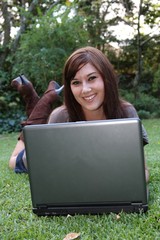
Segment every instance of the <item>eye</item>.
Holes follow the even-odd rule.
[[[92,81],[92,80],[96,79],[96,76],[92,76],[88,78],[88,81]]]
[[[80,83],[80,81],[76,80],[72,80],[71,83],[71,85],[79,85]]]

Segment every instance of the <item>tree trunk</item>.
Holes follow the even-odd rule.
[[[4,69],[6,67],[4,67],[6,60],[6,59],[8,55],[10,50],[9,49],[9,45],[11,37],[10,36],[11,27],[10,22],[10,14],[8,10],[8,7],[7,2],[3,1],[2,2],[2,15],[4,19],[4,22],[2,27],[3,29],[3,33],[4,33],[2,37],[3,38],[2,41],[2,50],[0,54],[0,69]]]
[[[20,27],[19,31],[18,31],[14,41],[13,44],[13,51],[15,52],[17,49],[19,45],[21,35],[25,32],[27,25],[27,20],[25,16],[21,14],[20,17]],[[30,5],[28,11],[29,12],[33,12],[33,11],[35,8],[37,4],[37,3],[38,2],[33,0]],[[21,2],[21,6],[24,10],[25,12],[25,0],[22,0]]]
[[[144,0],[140,0],[139,8],[138,17],[137,34],[137,70],[136,75],[134,79],[134,95],[135,99],[138,98],[139,92],[138,88],[140,81],[142,69],[142,50],[141,41],[140,24],[140,20],[141,14],[142,10],[141,12],[143,1]]]

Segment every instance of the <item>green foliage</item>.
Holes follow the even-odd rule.
[[[156,24],[158,27],[159,21],[159,4],[157,0],[157,4],[155,1],[149,0],[144,0],[143,3],[142,9],[142,13],[145,19],[145,22],[153,28]]]
[[[159,62],[160,60],[159,47],[156,41],[150,40],[149,42],[147,36],[142,36],[143,41],[146,42],[143,46],[142,51],[142,57],[140,79],[138,81],[138,86],[137,86],[140,93],[142,92],[155,97],[159,99],[159,87],[160,83],[159,72]],[[125,43],[128,43],[122,47],[122,51],[120,51],[120,53],[119,58],[118,58],[114,60],[114,65],[117,71],[120,75],[120,85],[122,89],[126,89],[134,91],[135,85],[135,76],[137,72],[137,49],[136,51],[137,46],[136,39],[133,39]]]
[[[157,70],[154,75],[153,90],[153,92],[158,93],[160,96],[160,63],[159,66]]]
[[[0,78],[0,133],[6,132],[19,131],[21,128],[20,123],[24,118],[24,108],[20,100],[19,96],[16,91],[12,90],[10,85],[11,81],[9,78],[9,76],[7,73],[3,72]]]
[[[15,93],[10,92],[10,94],[6,93],[1,96],[0,99],[0,134],[4,132],[8,132],[19,131],[21,128],[20,122],[25,118],[23,109],[24,110],[21,104],[20,103],[20,99],[17,97],[16,97]],[[13,100],[14,98],[15,96],[15,100]]]
[[[160,110],[159,105],[160,107],[160,101],[152,96],[142,93],[140,93],[136,99],[133,93],[134,92],[129,92],[125,90],[121,90],[121,93],[122,97],[128,101],[133,104],[137,111],[140,118],[144,119],[147,118],[156,118],[160,117]]]
[[[81,239],[86,240],[134,240],[156,240],[160,239],[160,183],[160,139],[159,135],[160,129],[159,119],[153,119],[151,120],[144,120],[143,123],[148,133],[150,141],[149,145],[145,147],[145,153],[147,160],[147,164],[150,171],[149,194],[149,211],[145,214],[130,214],[120,213],[117,218],[117,214],[89,215],[82,215],[58,217],[38,217],[32,213],[32,207],[31,203],[29,182],[28,175],[24,174],[16,174],[8,169],[8,160],[17,141],[17,134],[6,134],[0,135],[0,147],[1,151],[0,158],[1,171],[0,192],[0,239],[5,240],[12,239],[16,240],[33,239],[37,239],[44,240],[48,239],[59,240],[63,239],[69,232],[79,232],[81,235]]]
[[[24,117],[23,113],[21,109],[20,110],[16,110],[16,112],[12,111],[2,115],[0,121],[0,134],[4,133],[5,132],[9,132],[7,133],[13,132],[17,132],[21,130],[21,127],[20,122],[25,119],[25,115]]]
[[[126,40],[125,44],[121,49],[120,54],[118,60],[118,70],[120,74],[132,74],[136,72],[137,56],[137,51],[136,47],[137,43],[136,44],[136,39],[131,39],[133,40]]]
[[[117,17],[114,16],[114,14],[111,14],[114,17],[108,17],[110,14],[112,12],[116,13],[117,16],[122,6],[125,8],[125,4],[123,5],[123,3],[121,2],[113,4],[114,1],[92,0],[93,1],[83,0],[80,1],[74,1],[78,3],[77,4],[76,10],[78,15],[83,16],[85,20],[84,22],[84,26],[88,32],[89,36],[89,42],[91,45],[96,47],[104,51],[106,48],[106,44],[110,44],[109,43],[114,41],[118,42],[117,38],[114,36],[112,31],[109,27],[117,25]]]
[[[25,74],[27,78],[33,82],[34,86],[38,89],[40,94],[45,90],[50,80],[53,79],[60,83],[62,80],[62,70],[66,59],[75,49],[85,45],[93,45],[104,51],[114,65],[117,72],[123,80],[120,86],[128,91],[134,91],[134,79],[137,69],[137,35],[129,40],[123,41],[117,38],[113,33],[110,27],[118,26],[119,23],[124,20],[132,27],[137,29],[137,21],[133,21],[137,18],[137,12],[133,11],[136,3],[133,0],[117,2],[111,0],[107,1],[97,0],[87,1],[89,0],[71,1],[67,1],[63,0],[54,2],[50,1],[25,1],[25,5],[20,1],[11,1],[8,4],[8,16],[12,15],[9,26],[18,27],[22,30],[21,35],[21,42],[14,48],[17,37],[11,38],[7,50],[6,55],[4,55],[5,47],[3,44],[3,33],[0,45],[0,68],[0,114],[2,115],[3,123],[9,126],[4,129],[10,129],[9,124],[10,120],[5,121],[4,117],[13,119],[14,113],[20,110],[22,113],[22,106],[17,97],[9,87],[11,79],[16,77],[20,74]],[[156,31],[152,33],[156,34],[151,37],[142,33],[142,29],[140,38],[141,42],[142,66],[141,78],[138,84],[139,91],[155,97],[159,99],[160,93],[160,80],[159,67],[158,63],[160,62],[159,45],[159,37]],[[141,14],[143,15],[145,23],[152,27],[159,26],[158,4],[154,4],[151,0],[145,0],[142,5]],[[159,116],[159,106],[156,110],[151,109],[150,103],[146,110],[143,109],[143,104],[136,103],[140,108],[140,115],[147,117]],[[110,42],[116,41],[122,48],[117,51],[112,48],[110,52]],[[0,27],[4,32],[9,34],[9,29],[5,29],[4,21],[1,22]],[[8,107],[10,104],[17,104],[17,108]],[[126,16],[120,16],[123,9]],[[4,113],[8,111],[12,112],[9,116]],[[111,11],[115,14],[112,18]],[[7,15],[2,14],[2,18]],[[5,60],[2,65],[1,60]],[[5,97],[2,92],[6,93]],[[0,3],[0,7],[4,6]]]
[[[20,74],[25,74],[28,79],[32,81],[35,87],[41,95],[45,90],[48,85],[48,82],[53,79],[61,84],[62,78],[62,71],[65,61],[68,56],[74,49],[79,47],[87,42],[87,33],[82,27],[82,19],[78,18],[70,19],[63,13],[62,23],[58,23],[57,18],[50,15],[37,19],[37,23],[32,26],[32,30],[28,30],[22,37],[21,42],[19,49],[15,54],[15,56],[10,56],[10,60],[13,64],[12,78],[11,79],[16,77]],[[3,115],[1,129],[0,131],[11,131],[11,129],[15,131],[19,130],[19,123],[23,117],[22,111],[23,111],[22,105],[17,94],[13,94],[8,88],[7,91],[8,98],[6,95],[3,99],[3,107],[2,111]],[[14,107],[8,109],[10,112],[9,116],[3,112],[7,109],[5,108],[11,105]],[[16,117],[15,112],[20,112],[21,117]]]
[[[21,124],[22,121],[26,120],[27,117],[25,111],[24,105],[24,101],[18,92],[10,90],[8,95],[8,92],[3,94],[4,95],[0,97],[0,134],[4,133],[4,132],[8,133],[13,132],[18,132],[22,129]],[[62,101],[63,97],[61,95],[57,101],[53,103],[53,109],[61,105],[62,105]]]
[[[75,49],[79,47],[87,44],[88,38],[87,32],[83,28],[83,19],[78,17],[71,19],[65,16],[65,15],[61,18],[64,22],[58,22],[57,17],[53,17],[53,15],[48,15],[40,19],[32,26],[32,30],[25,33],[22,37],[20,47],[18,51],[16,52],[13,69],[13,75],[15,76],[23,73],[32,80],[34,84],[44,90],[48,84],[49,80],[53,79],[57,81],[57,82],[61,82],[62,78],[62,70],[66,59]]]

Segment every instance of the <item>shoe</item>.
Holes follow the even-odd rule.
[[[64,87],[64,85],[60,87],[60,86],[58,85],[60,84],[57,84],[59,87],[56,87],[55,85],[55,91],[57,94],[58,95],[61,93]]]
[[[52,80],[51,82],[50,80],[50,82],[47,89],[44,94],[48,93],[53,94],[57,93],[55,94],[58,95],[62,92],[62,91],[64,87],[65,86],[60,86],[57,82]]]
[[[26,85],[30,83],[30,81],[23,75],[18,76],[20,77],[22,84],[22,85]]]
[[[30,85],[31,84],[29,80],[23,75],[19,75],[18,77],[12,80],[11,85],[13,88],[17,89],[19,86],[24,85]]]
[[[11,86],[19,92],[24,101],[26,105],[26,113],[28,117],[31,113],[33,109],[39,100],[39,97],[31,82],[23,75],[18,75],[20,76],[11,81]]]

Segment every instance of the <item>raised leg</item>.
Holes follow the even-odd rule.
[[[52,110],[52,106],[55,100],[56,100],[59,98],[59,94],[63,89],[63,85],[61,88],[56,82],[52,81],[51,81],[46,91],[42,97],[43,98],[39,99],[37,103],[33,109],[28,119],[22,123],[22,126],[29,125],[39,124],[43,124],[47,123],[48,118]],[[16,165],[16,162],[19,157],[21,157],[22,164],[23,164],[26,169],[27,167],[26,162],[25,151],[24,153],[21,151],[25,149],[23,134],[22,132],[21,132],[14,150],[10,158],[9,162],[9,166],[11,169],[15,169]]]
[[[20,75],[20,76],[11,81],[11,86],[19,92],[23,99],[26,105],[26,111],[27,117],[29,117],[33,109],[39,100],[39,97],[32,84],[24,75]]]

